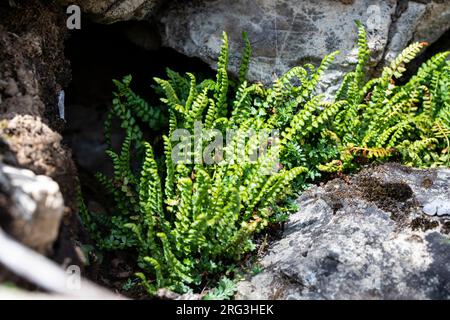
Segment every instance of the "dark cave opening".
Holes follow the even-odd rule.
[[[153,77],[167,78],[165,71],[167,67],[178,72],[191,72],[201,75],[209,75],[213,74],[208,65],[199,59],[186,57],[172,49],[161,47],[154,26],[143,22],[124,22],[111,25],[103,25],[85,22],[81,30],[73,31],[66,43],[65,54],[71,64],[72,74],[72,80],[69,86],[65,91],[65,113],[66,125],[64,131],[65,142],[73,150],[73,156],[81,173],[91,175],[98,171],[106,173],[111,170],[109,158],[105,154],[105,145],[103,135],[103,126],[107,112],[110,108],[114,86],[111,79],[120,79],[129,74],[133,76],[132,89],[152,105],[158,105],[160,97],[156,95],[152,87],[155,83]]]

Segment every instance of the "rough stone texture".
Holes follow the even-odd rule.
[[[33,0],[26,0],[18,3],[13,7],[9,7],[7,2],[0,3],[0,119],[10,119],[16,115],[25,114],[43,117],[54,112],[56,119],[57,111],[56,104],[59,91],[70,82],[69,62],[64,58],[64,42],[66,35],[65,23],[63,11],[53,5],[43,5],[41,1]]]
[[[450,1],[440,0],[420,0],[416,1],[404,0],[308,0],[304,1],[270,0],[245,1],[241,0],[103,0],[99,1],[85,0],[78,3],[84,11],[96,22],[107,23],[136,20],[156,21],[159,25],[163,45],[173,48],[186,55],[200,58],[215,68],[221,44],[222,31],[229,33],[231,49],[230,70],[235,74],[238,68],[239,56],[242,49],[241,32],[246,31],[249,35],[253,50],[253,58],[249,73],[250,80],[270,83],[275,75],[280,75],[293,66],[310,62],[317,65],[325,55],[337,50],[342,51],[331,71],[324,77],[323,84],[330,92],[335,90],[343,75],[355,61],[356,54],[355,45],[357,35],[354,20],[361,20],[366,27],[369,40],[369,46],[373,52],[371,63],[372,69],[392,59],[412,41],[436,42],[450,27]],[[143,25],[124,26],[131,41],[145,48],[156,49],[160,43],[153,29]],[[73,2],[66,0],[58,0],[62,4],[67,5]]]
[[[250,67],[249,76],[251,80],[270,82],[273,74],[279,75],[294,65],[300,65],[308,62],[317,63],[328,53],[338,50],[342,53],[337,59],[336,71],[331,72],[324,82],[329,85],[335,85],[341,74],[355,59],[355,50],[356,30],[353,20],[361,20],[367,28],[370,48],[373,50],[372,67],[383,61],[384,53],[390,59],[405,47],[411,40],[435,42],[450,26],[450,2],[446,1],[368,0],[355,1],[333,0],[310,0],[306,1],[268,0],[243,1],[235,0],[199,0],[197,1],[173,1],[160,15],[161,29],[163,45],[171,47],[189,56],[199,57],[215,67],[221,41],[222,31],[226,31],[231,39],[231,70],[236,72],[238,65],[238,58],[241,47],[240,40],[242,30],[249,34],[253,49],[253,61]]]
[[[391,28],[391,38],[386,50],[385,59],[389,61],[395,58],[406,46],[414,37],[414,34],[421,20],[428,9],[426,4],[411,1],[404,9],[398,8],[402,12],[398,14],[398,18],[393,24]],[[425,39],[429,39],[429,37],[425,36],[416,40],[417,41],[425,41]]]
[[[0,162],[0,191],[3,197],[8,197],[10,201],[6,212],[2,209],[1,218],[4,222],[4,228],[19,241],[33,249],[45,255],[52,253],[52,247],[59,233],[60,224],[64,209],[64,202],[58,184],[46,176],[36,175],[31,170],[21,169],[6,165]]]
[[[75,2],[75,3],[81,7],[82,11],[90,15],[95,21],[103,23],[113,23],[118,21],[137,20],[141,20],[151,15],[164,1],[162,0],[83,0]],[[60,4],[67,5],[74,4],[74,2],[69,0],[59,0]]]
[[[343,54],[336,61],[342,64],[349,62],[344,58],[354,47],[356,36],[353,20],[371,21],[368,27],[370,47],[375,50],[379,60],[387,41],[391,16],[395,11],[395,1],[379,1],[380,19],[371,19],[371,12],[367,10],[372,1],[360,1],[359,3],[349,4],[331,0],[293,2],[264,0],[250,1],[237,1],[219,0],[217,1],[173,2],[167,12],[162,15],[161,21],[164,26],[162,34],[163,44],[174,48],[190,56],[198,56],[215,67],[221,42],[222,31],[229,33],[232,56],[231,60],[231,70],[237,71],[241,42],[241,32],[246,30],[252,43],[253,59],[249,73],[250,79],[268,82],[274,73],[278,75],[292,66],[309,62],[318,63],[327,54],[340,49]]]
[[[65,32],[59,26],[64,25],[63,12],[53,6],[42,5],[40,1],[28,0],[22,2],[14,7],[8,7],[7,3],[1,3],[0,8],[0,139],[5,147],[0,150],[0,157],[14,165],[28,168],[39,174],[49,175],[59,183],[73,189],[74,183],[75,168],[72,162],[70,153],[61,146],[61,136],[53,130],[61,124],[58,118],[57,99],[61,88],[67,85],[70,79],[68,64],[63,55]]]
[[[103,0],[99,1],[85,0],[78,3],[84,12],[90,15],[94,21],[105,23],[135,20],[155,21],[159,24],[162,44],[189,56],[201,58],[215,69],[221,43],[222,31],[226,31],[231,39],[230,71],[236,74],[239,64],[239,56],[242,49],[241,32],[246,30],[252,43],[253,57],[249,72],[249,80],[270,83],[275,75],[279,76],[293,66],[308,63],[318,64],[325,55],[338,50],[342,52],[337,58],[336,63],[324,77],[322,83],[329,93],[335,91],[343,75],[354,64],[356,56],[355,44],[357,36],[354,20],[360,20],[365,25],[368,33],[369,46],[373,52],[370,64],[372,70],[377,71],[377,67],[392,59],[412,41],[436,42],[450,27],[450,1],[442,0],[358,0],[311,0],[299,1],[277,0],[256,0],[252,1],[234,0]],[[130,26],[124,26],[130,40],[143,47],[153,49],[159,47],[159,40],[153,29],[147,26],[135,24]],[[58,0],[65,5],[72,2],[67,0]]]
[[[16,115],[10,120],[0,120],[0,140],[5,146],[0,154],[0,158],[5,158],[6,161],[16,166],[20,166],[31,170],[38,174],[49,176],[59,183],[64,194],[72,209],[74,205],[76,184],[76,169],[72,161],[70,152],[62,145],[62,138],[60,134],[52,130],[40,117],[28,115]]]
[[[346,179],[335,179],[322,186],[314,187],[302,195],[298,201],[302,210],[290,218],[283,238],[272,245],[267,254],[260,261],[264,271],[238,284],[237,299],[450,299],[450,240],[448,236],[450,221],[442,217],[428,217],[422,211],[437,195],[446,204],[450,203],[449,183],[450,179],[450,169],[423,170],[413,169],[391,164],[364,170],[359,174]]]
[[[428,3],[424,14],[419,21],[416,22],[414,35],[413,40],[416,41],[427,41],[432,43],[439,39],[444,33],[450,29],[450,1],[446,0],[435,0]]]

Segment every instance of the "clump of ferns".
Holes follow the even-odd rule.
[[[404,164],[419,167],[430,167],[450,164],[449,149],[449,135],[450,131],[449,120],[449,84],[450,78],[448,57],[450,52],[439,53],[423,64],[414,76],[406,84],[398,85],[398,81],[406,70],[406,65],[415,58],[426,45],[426,43],[413,43],[408,47],[382,71],[381,76],[365,82],[364,67],[370,55],[368,48],[364,28],[359,24],[359,48],[358,63],[355,71],[347,74],[335,98],[346,102],[333,121],[330,129],[339,141],[342,160],[321,168],[327,170],[340,170],[344,168],[356,167],[355,157],[385,160],[395,156]]]
[[[252,154],[260,145],[253,139],[242,139],[241,134],[253,130],[256,134],[276,128],[274,116],[250,115],[252,105],[249,94],[254,91],[262,101],[272,101],[281,92],[277,89],[264,91],[261,85],[248,85],[244,80],[237,91],[234,105],[228,106],[228,42],[225,34],[218,64],[217,79],[204,81],[197,85],[195,75],[187,74],[189,81],[169,71],[169,80],[155,79],[164,93],[162,100],[169,108],[169,134],[163,137],[165,156],[165,173],[162,179],[151,144],[142,141],[142,131],[133,115],[133,106],[128,106],[128,95],[118,92],[114,101],[113,114],[121,120],[121,126],[128,132],[120,153],[108,150],[114,165],[114,178],[110,179],[99,174],[98,178],[116,203],[116,211],[100,229],[83,206],[85,224],[90,227],[100,247],[110,250],[133,248],[138,252],[139,259],[138,264],[144,271],[138,275],[149,292],[153,293],[159,288],[165,287],[183,293],[193,286],[200,285],[207,274],[223,271],[223,261],[235,261],[254,248],[252,237],[269,223],[273,204],[281,199],[288,193],[291,182],[299,175],[308,172],[306,168],[299,166],[288,169],[278,167],[278,149],[282,149],[296,132],[299,119],[286,126],[279,147],[271,146],[254,161],[241,161],[236,151]],[[172,157],[176,142],[177,129],[182,129],[191,134],[199,122],[205,129],[214,129],[222,133],[230,129],[238,129],[237,134],[225,148],[224,153],[230,151],[231,158],[209,165],[197,161],[177,164]],[[135,173],[130,166],[131,150],[133,144],[137,150],[145,150],[141,172]],[[247,42],[240,74],[244,79],[248,66],[249,46]],[[201,158],[204,145],[190,150],[194,159]],[[130,77],[117,84],[120,92],[129,83]],[[110,121],[106,125],[109,136]]]
[[[379,77],[366,82],[364,69],[370,54],[364,28],[358,22],[358,62],[355,70],[346,75],[334,101],[328,102],[316,90],[322,75],[330,65],[337,53],[326,56],[318,67],[308,65],[295,67],[274,81],[273,87],[267,88],[259,83],[247,83],[246,78],[250,56],[250,47],[247,37],[238,79],[232,82],[228,76],[228,41],[225,33],[218,63],[217,77],[199,82],[193,74],[181,75],[168,69],[168,79],[155,79],[169,113],[169,132],[164,138],[164,166],[158,165],[152,147],[144,141],[140,125],[151,120],[153,110],[129,89],[130,76],[118,83],[111,115],[118,118],[127,135],[121,152],[107,151],[113,160],[115,173],[113,180],[99,174],[99,179],[116,203],[115,214],[99,222],[82,207],[83,218],[101,248],[113,250],[131,248],[138,252],[138,264],[144,271],[138,275],[151,294],[163,286],[182,293],[202,283],[207,275],[223,271],[227,262],[235,261],[254,248],[252,237],[266,226],[273,215],[286,216],[274,206],[293,189],[299,190],[320,175],[320,171],[337,172],[359,166],[357,157],[385,160],[397,154],[405,164],[420,166],[449,165],[449,64],[446,60],[448,53],[439,54],[431,59],[404,85],[396,85],[396,80],[402,76],[406,64],[418,54],[425,44],[414,44],[403,51]],[[172,158],[177,128],[192,133],[199,122],[203,128],[223,133],[231,129],[256,133],[278,130],[280,134],[277,148],[271,147],[252,163],[232,158],[210,165],[199,162],[175,163]],[[240,139],[238,134],[226,146],[224,152],[237,150],[251,155],[259,145],[253,140]],[[142,169],[136,173],[130,166],[132,146],[142,158]],[[197,148],[190,149],[194,159],[202,158],[202,150],[214,136],[210,136]],[[109,118],[105,127],[109,137],[112,122]],[[269,175],[263,174],[275,168],[279,170]]]

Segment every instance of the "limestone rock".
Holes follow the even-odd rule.
[[[375,71],[377,67],[392,59],[412,41],[436,42],[450,27],[450,2],[441,0],[418,1],[402,0],[362,0],[358,1],[338,0],[311,0],[299,1],[277,0],[198,0],[194,1],[178,0],[165,1],[159,0],[104,0],[98,1],[86,0],[79,3],[83,11],[91,16],[96,22],[107,23],[135,20],[143,20],[159,23],[162,44],[189,56],[201,58],[215,69],[221,43],[222,31],[226,31],[230,38],[231,49],[230,72],[236,73],[239,66],[239,55],[242,49],[241,32],[247,32],[253,48],[253,58],[249,72],[249,80],[270,83],[277,76],[287,71],[290,67],[307,63],[318,64],[325,55],[337,50],[341,52],[333,68],[324,78],[323,83],[330,92],[334,91],[342,78],[342,73],[349,70],[356,58],[355,44],[357,36],[354,20],[359,20],[364,24],[368,33],[369,46],[373,52],[370,68]],[[154,37],[153,31],[147,30],[149,37],[143,36],[141,30],[132,33],[142,34],[129,37],[132,41],[145,48],[149,47],[149,39]],[[151,40],[150,47],[155,47],[155,41]],[[71,1],[59,0],[66,5]]]
[[[120,21],[137,20],[141,20],[153,13],[158,6],[165,1],[159,0],[84,0],[77,3],[85,13],[90,14],[95,21],[105,23],[112,23]],[[73,4],[73,1],[61,0],[59,2],[64,5],[68,5]]]
[[[11,166],[0,163],[0,190],[3,199],[8,198],[9,206],[3,205],[0,214],[0,220],[4,221],[4,228],[19,241],[28,246],[43,254],[50,254],[53,243],[58,238],[60,224],[64,209],[64,202],[58,184],[48,177],[41,175],[36,175],[30,170],[16,168]]]
[[[318,64],[325,55],[340,49],[342,53],[337,60],[338,64],[347,65],[350,61],[345,58],[353,49],[357,35],[355,29],[354,20],[360,20],[366,23],[369,35],[370,46],[376,53],[376,60],[380,60],[383,50],[387,43],[391,16],[395,11],[395,0],[378,2],[374,7],[371,0],[360,1],[350,4],[332,0],[294,2],[282,0],[230,1],[224,0],[214,1],[174,2],[162,16],[161,21],[164,26],[162,33],[163,44],[173,48],[189,56],[196,56],[215,66],[220,47],[222,31],[227,31],[231,40],[231,70],[237,71],[240,51],[241,32],[246,31],[252,44],[253,52],[253,59],[249,72],[250,79],[266,82],[270,82],[273,74],[279,75],[290,67],[310,62]]]
[[[260,262],[263,268],[262,272],[238,284],[237,299],[450,299],[450,239],[448,235],[450,222],[443,217],[429,217],[422,212],[428,207],[436,205],[438,214],[443,208],[431,201],[439,197],[440,204],[450,204],[449,180],[450,182],[450,169],[417,170],[395,165],[384,165],[376,168],[366,169],[347,180],[337,179],[329,182],[323,186],[315,187],[304,193],[298,200],[301,210],[292,216],[287,224],[283,238],[275,242]]]
[[[341,78],[342,72],[348,70],[350,65],[355,62],[356,52],[354,48],[357,35],[354,20],[359,20],[367,27],[369,46],[374,52],[371,63],[372,68],[384,63],[384,58],[390,60],[412,41],[427,41],[432,43],[450,29],[450,1],[415,1],[393,0],[386,1],[370,0],[353,1],[333,0],[309,0],[305,1],[269,0],[241,1],[237,0],[201,0],[197,1],[173,1],[159,15],[163,45],[171,47],[189,56],[199,57],[215,68],[220,47],[222,31],[226,31],[231,39],[231,71],[237,72],[239,54],[242,48],[241,31],[247,31],[253,47],[253,59],[249,72],[249,78],[254,81],[271,82],[274,74],[278,76],[293,66],[311,62],[317,65],[325,55],[337,50],[341,51],[333,70],[323,79],[326,85],[335,87]]]

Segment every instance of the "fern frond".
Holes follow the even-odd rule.
[[[244,49],[242,53],[241,60],[241,62],[239,70],[239,83],[242,84],[247,78],[247,73],[248,73],[251,54],[251,46],[246,32],[243,32],[242,35],[244,42]]]
[[[227,34],[223,31],[221,52],[219,56],[218,64],[217,69],[217,76],[215,90],[215,94],[217,113],[219,117],[224,117],[227,113],[227,98],[229,82],[227,68],[228,68],[229,56],[228,38]]]

